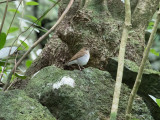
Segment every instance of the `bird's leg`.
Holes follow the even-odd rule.
[[[82,66],[83,70],[84,69],[86,68]]]
[[[81,72],[81,68],[79,64],[78,65],[78,66]]]

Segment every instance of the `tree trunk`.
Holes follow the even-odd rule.
[[[87,66],[95,67],[103,70],[107,65],[107,59],[110,57],[114,57],[118,56],[119,47],[122,30],[123,26],[124,18],[124,3],[119,0],[75,0],[75,1],[71,9],[65,18],[60,24],[57,28],[54,34],[52,39],[50,39],[43,50],[42,54],[37,59],[27,71],[26,74],[30,76],[44,67],[49,66],[53,64],[61,68],[64,68],[64,64],[81,48],[85,46],[91,48],[91,57],[89,62]],[[158,6],[159,0],[131,0],[132,16],[132,28],[129,33],[129,37],[128,42],[126,48],[126,54],[125,58],[135,62],[139,65],[142,57],[143,52],[145,45],[145,29],[147,28],[148,24],[156,10]],[[61,15],[69,1],[70,0],[64,0],[60,2],[59,15]]]

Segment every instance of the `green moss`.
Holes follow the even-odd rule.
[[[97,12],[97,15],[99,12],[99,14],[105,11],[107,11],[107,5],[104,4],[104,0],[97,0],[99,1],[95,0],[92,0],[92,2],[91,0],[87,6],[87,9],[89,9],[95,12]]]
[[[159,88],[160,81],[160,77],[159,79],[160,72],[150,69],[144,69],[144,71],[142,77],[141,83],[138,90],[138,94],[141,95],[146,102],[149,107],[150,110],[155,119],[159,119],[160,117],[160,110],[155,103],[148,95],[150,94],[154,96],[160,97],[160,86]],[[139,66],[134,62],[129,60],[125,60],[123,76],[123,83],[127,84],[132,89],[135,82],[138,72]],[[116,78],[116,74],[115,74],[117,71],[118,62],[117,58],[110,58],[109,60],[108,58],[108,63],[107,68],[109,69],[107,69],[112,75],[115,80]],[[139,109],[141,112],[141,108],[145,111],[147,111],[147,107],[145,110],[143,107],[139,106],[135,106],[134,105],[135,109]],[[134,104],[136,104],[135,102]],[[126,92],[127,94],[127,91]]]
[[[72,120],[70,119],[77,120],[92,120],[104,118],[110,116],[110,111],[112,102],[114,85],[114,81],[109,73],[105,71],[101,71],[97,69],[93,68],[88,68],[81,71],[77,70],[71,71],[67,71],[56,68],[54,66],[50,66],[43,69],[30,80],[28,85],[25,89],[28,95],[38,100],[44,105],[48,107],[48,108],[54,116],[60,120]],[[122,118],[124,117],[125,109],[127,104],[128,98],[130,91],[127,87],[123,85],[121,95],[122,95],[120,103],[118,115],[118,119]],[[67,77],[71,78],[75,81],[75,85],[76,86],[72,87],[68,85],[64,85],[60,87],[57,89],[53,89],[53,84],[54,84],[61,81],[63,77]],[[150,115],[151,114],[147,111],[143,110],[139,115],[138,112],[138,107],[140,103],[142,109],[147,109],[145,105],[142,100],[136,100],[136,105],[135,105],[137,109],[134,108],[133,117],[141,118],[140,114],[146,115]],[[145,118],[148,116],[144,117]]]
[[[25,92],[18,90],[12,90],[14,91],[4,92],[0,92],[0,107],[1,109],[0,118],[2,118],[6,120],[56,120],[47,109],[47,108],[38,103],[38,101],[28,97],[29,96],[26,96]]]

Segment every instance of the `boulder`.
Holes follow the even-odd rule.
[[[157,98],[160,98],[160,72],[156,71],[152,69],[148,69],[151,67],[145,67],[143,74],[141,83],[138,91],[138,95],[140,95],[143,99],[150,110],[152,115],[153,116],[155,120],[160,120],[160,109],[158,105],[148,96],[151,95]],[[123,80],[122,82],[124,83],[132,89],[138,72],[139,67],[135,62],[125,59],[124,69],[123,76]],[[118,59],[116,58],[109,58],[108,60],[108,64],[106,68],[107,71],[109,71],[113,78],[114,79],[116,78],[116,74],[118,63]]]
[[[93,68],[87,68],[80,71],[79,70],[69,71],[60,69],[54,66],[50,66],[42,69],[34,75],[33,75],[25,89],[26,93],[31,97],[36,99],[49,109],[52,114],[59,120],[105,120],[109,117],[112,103],[113,95],[115,80],[112,79],[111,75],[107,71],[103,71]],[[135,101],[134,99],[132,114],[132,118],[143,120],[153,120],[153,119],[148,109],[142,99],[137,95]],[[124,120],[125,111],[128,100],[128,97],[131,91],[126,85],[122,85],[122,89],[121,93],[119,109],[118,114],[118,120]]]
[[[1,92],[0,93],[0,120],[56,120],[53,116],[48,110],[47,108],[41,105],[38,101],[27,96],[25,92],[20,90],[11,90],[13,91]]]

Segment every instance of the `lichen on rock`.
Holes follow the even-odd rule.
[[[25,92],[20,90],[11,90],[13,91],[1,92],[0,93],[0,106],[1,110],[0,115],[0,120],[56,120],[53,116],[48,110],[47,108],[41,105],[38,101],[27,96]]]
[[[112,101],[114,86],[115,82],[107,71],[103,71],[93,68],[86,68],[81,71],[77,70],[72,71],[68,71],[57,68],[54,66],[50,66],[45,68],[44,68],[37,73],[29,82],[25,89],[25,90],[30,97],[35,98],[42,104],[47,107],[50,111],[57,119],[62,120],[95,120],[99,119],[101,120],[109,118]],[[153,120],[148,109],[142,99],[137,95],[133,105],[132,119],[133,118],[144,120]],[[130,93],[130,89],[126,85],[122,85],[122,89],[119,108],[118,116],[118,120],[124,120],[125,111],[128,100],[128,97]],[[61,86],[57,88],[53,86],[61,81],[66,76],[74,81],[74,87],[67,84],[61,84]]]

